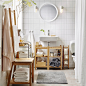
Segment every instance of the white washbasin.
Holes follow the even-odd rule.
[[[40,42],[41,41],[53,42],[54,40],[54,42],[58,40],[58,36],[53,36],[55,37],[49,36],[42,36],[38,38],[40,38]]]

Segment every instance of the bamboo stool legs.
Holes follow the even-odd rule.
[[[33,60],[32,67],[32,82],[34,82],[34,62]]]
[[[32,82],[31,77],[31,63],[30,65],[30,86],[31,86]]]
[[[8,82],[7,86],[9,86],[10,82],[11,76],[13,66],[13,62],[12,65],[10,73],[8,78]]]

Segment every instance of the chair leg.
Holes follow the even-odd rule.
[[[14,73],[16,69],[16,65],[14,65]]]
[[[13,73],[15,72],[16,69],[16,65],[14,65],[14,68]],[[13,75],[14,78],[14,73]]]
[[[8,82],[7,86],[9,86],[10,82],[11,75],[13,66],[13,62],[12,64],[9,76],[8,78]]]
[[[31,69],[32,71],[31,67],[31,63],[30,66],[30,86],[32,86],[32,82],[31,75]]]
[[[34,62],[33,60],[32,67],[32,82],[34,82]]]

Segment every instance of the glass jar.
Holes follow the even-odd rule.
[[[50,52],[50,56],[54,56],[54,52]]]

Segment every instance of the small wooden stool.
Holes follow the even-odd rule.
[[[16,58],[14,62],[12,62],[12,65],[11,70],[9,75],[8,82],[7,86],[9,86],[9,84],[30,84],[30,86],[32,86],[32,82],[34,82],[34,58]],[[27,82],[14,82],[14,76],[12,80],[9,79],[11,79],[11,75],[13,66],[14,66],[14,72],[16,69],[16,65],[29,65],[30,67],[30,80]],[[31,72],[32,72],[32,73],[31,74]]]

